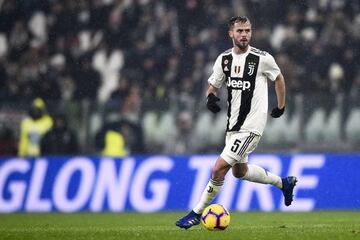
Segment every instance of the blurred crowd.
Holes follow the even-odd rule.
[[[107,116],[116,113],[121,117],[115,121],[124,122],[141,137],[141,118],[145,110],[156,108],[159,112],[175,108],[179,111],[196,112],[203,106],[208,78],[217,55],[232,46],[227,34],[227,20],[235,15],[246,15],[251,19],[254,31],[252,45],[274,55],[286,79],[289,98],[299,95],[312,102],[319,96],[324,96],[330,107],[341,97],[345,106],[360,103],[360,2],[356,0],[287,1],[269,0],[265,1],[253,0],[245,1],[225,0],[221,1],[211,0],[77,0],[5,0],[0,2],[0,101],[29,102],[38,97],[47,102],[89,101],[104,103]],[[133,152],[147,152],[142,142],[140,149],[135,138]],[[162,151],[174,152],[167,144]]]

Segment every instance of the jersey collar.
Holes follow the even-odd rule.
[[[248,48],[246,52],[238,54],[235,53],[234,48],[233,46],[232,50],[232,54],[236,56],[240,56],[247,55],[250,51],[251,48],[253,48],[249,45],[248,44]]]

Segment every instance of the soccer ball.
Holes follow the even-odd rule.
[[[219,204],[212,204],[207,207],[203,212],[201,218],[201,222],[204,227],[208,230],[225,230],[228,226],[230,223],[230,215],[227,209],[223,206]]]

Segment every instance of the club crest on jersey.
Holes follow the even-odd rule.
[[[248,74],[249,76],[253,75],[255,69],[256,63],[254,62],[249,62],[248,67]]]
[[[236,74],[239,74],[240,72],[240,68],[241,70],[240,66],[235,66],[234,70]]]

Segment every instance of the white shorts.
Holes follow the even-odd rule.
[[[248,155],[255,149],[259,142],[261,136],[251,132],[228,132],[226,136],[226,143],[224,148],[220,156],[229,164],[232,166],[237,163],[248,163]]]

